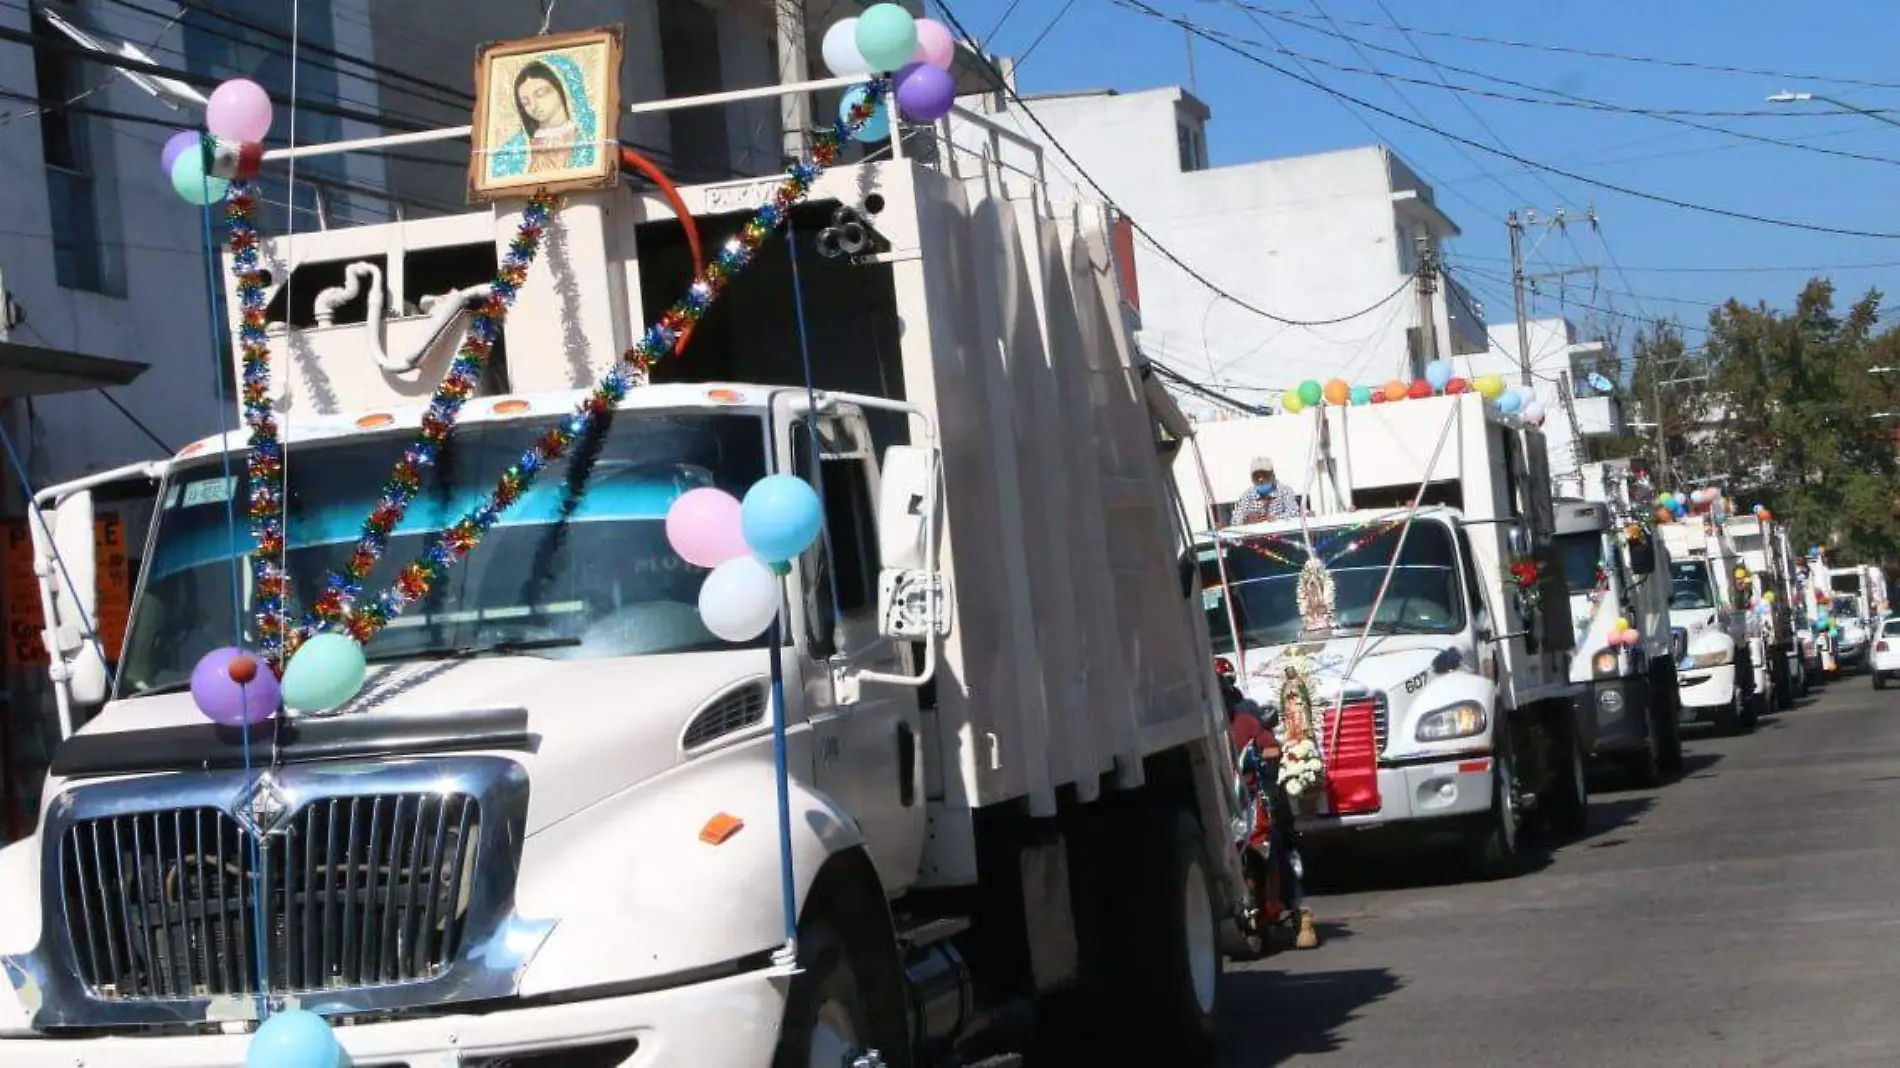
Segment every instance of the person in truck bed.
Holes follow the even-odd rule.
[[[1255,459],[1250,468],[1252,482],[1232,508],[1229,525],[1239,525],[1276,519],[1300,517],[1304,511],[1297,497],[1277,482],[1273,461],[1264,457]]]

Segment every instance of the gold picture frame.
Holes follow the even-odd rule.
[[[475,65],[476,100],[471,137],[469,200],[487,202],[526,197],[542,187],[552,192],[613,187],[619,180],[620,73],[623,50],[622,28],[616,26],[487,44],[479,50]]]

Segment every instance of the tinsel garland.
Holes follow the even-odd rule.
[[[238,343],[242,359],[241,406],[250,437],[248,455],[248,514],[254,546],[249,559],[253,578],[252,609],[256,622],[256,642],[270,669],[281,676],[286,652],[284,605],[288,583],[282,564],[284,547],[283,450],[269,395],[270,362],[265,310],[266,276],[260,265],[260,244],[253,217],[257,202],[257,187],[251,182],[238,182],[229,191],[226,210],[228,242],[239,305]]]
[[[810,158],[793,164],[772,196],[689,285],[686,296],[669,308],[562,423],[540,435],[504,472],[486,500],[448,526],[413,560],[401,570],[392,586],[371,602],[352,610],[344,627],[358,642],[367,642],[410,605],[426,596],[436,581],[477,546],[506,510],[516,503],[548,465],[561,459],[601,416],[613,409],[654,363],[675,351],[732,279],[742,272],[769,235],[789,218],[791,208],[804,199],[821,171],[834,163],[843,143],[870,118],[889,89],[888,78],[872,80],[862,101],[830,129],[817,132]]]
[[[462,343],[423,416],[418,433],[396,463],[384,485],[380,500],[363,522],[356,547],[342,569],[328,576],[325,588],[314,603],[315,623],[307,622],[299,638],[317,629],[327,630],[346,623],[362,590],[362,583],[386,550],[390,538],[422,486],[422,473],[433,465],[453,430],[462,407],[475,390],[508,314],[535,259],[554,209],[554,198],[544,190],[535,191],[523,209],[518,229],[497,270],[488,299],[474,311]]]

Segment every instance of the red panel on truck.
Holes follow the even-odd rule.
[[[1326,785],[1330,809],[1337,815],[1353,815],[1378,812],[1382,804],[1377,782],[1378,740],[1375,722],[1375,704],[1370,701],[1345,703],[1338,712],[1341,720],[1335,732],[1330,708],[1326,710],[1324,741],[1328,744],[1326,756]]]

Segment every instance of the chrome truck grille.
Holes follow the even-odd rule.
[[[249,1014],[262,999],[293,997],[305,1009],[332,1014],[373,1013],[505,997],[513,993],[523,964],[552,926],[515,915],[514,893],[525,828],[529,784],[522,764],[502,756],[458,755],[397,760],[294,763],[270,770],[210,770],[69,783],[48,805],[40,898],[45,918],[41,943],[29,953],[0,960],[6,970],[25,975],[42,993],[36,1028],[192,1025]]]
[[[144,999],[259,993],[289,993],[433,979],[457,956],[466,933],[472,872],[480,857],[481,806],[467,794],[393,794],[317,799],[291,813],[274,797],[245,815],[268,814],[277,826],[263,826],[214,808],[173,809],[88,820],[72,825],[61,844],[66,922],[81,980],[100,999]]]

